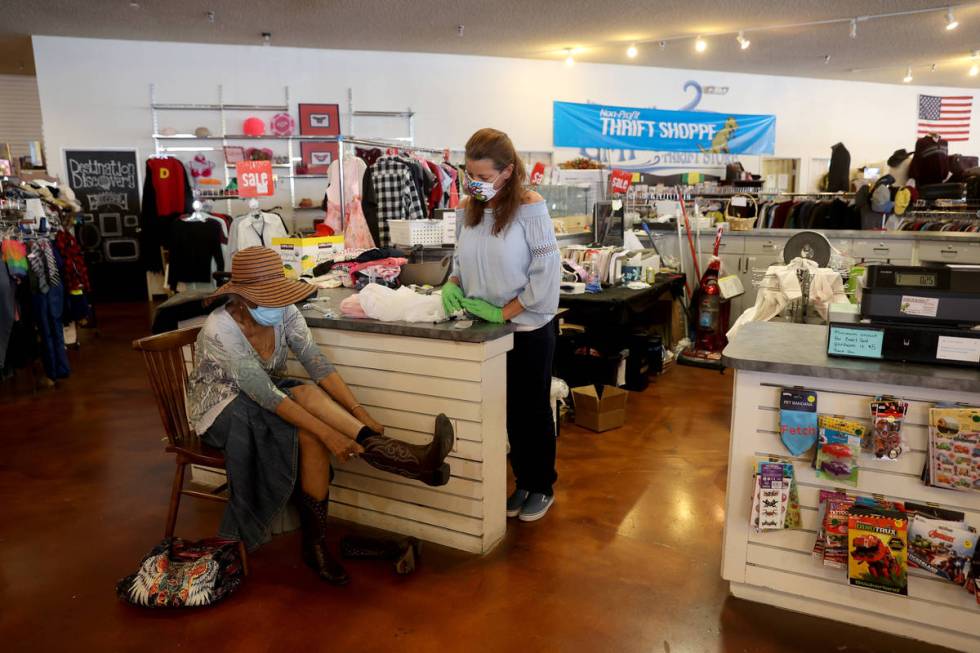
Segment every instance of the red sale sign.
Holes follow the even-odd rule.
[[[271,161],[242,161],[236,163],[236,169],[239,197],[248,197],[271,196],[274,192],[274,185]]]
[[[544,177],[545,167],[542,162],[537,162],[533,167],[530,176],[530,185],[539,185],[543,183]]]
[[[610,173],[610,181],[612,192],[617,193],[626,193],[628,190],[632,182],[632,173],[626,171],[613,169]]]

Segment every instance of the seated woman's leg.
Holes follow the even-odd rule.
[[[327,516],[329,501],[330,466],[329,453],[325,445],[313,434],[300,428],[299,433],[300,459],[300,490],[297,494],[302,528],[302,557],[306,564],[315,570],[321,579],[336,585],[346,585],[349,581],[349,576],[344,568],[331,555],[328,548],[326,535],[328,527]]]
[[[304,384],[291,389],[291,395],[295,401],[318,419],[351,439],[356,439],[364,425],[338,404],[325,392],[316,385]]]

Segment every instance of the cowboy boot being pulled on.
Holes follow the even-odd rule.
[[[395,572],[399,574],[408,574],[413,572],[420,559],[422,544],[417,538],[410,537],[397,540],[351,535],[343,537],[340,545],[341,555],[347,559],[369,559],[393,561]]]
[[[441,414],[436,418],[433,441],[428,445],[414,445],[366,430],[356,440],[365,449],[360,457],[377,469],[421,481],[431,486],[441,486],[448,483],[450,475],[450,466],[444,462],[454,443],[454,434],[451,422],[445,415]]]
[[[299,509],[302,531],[302,554],[304,562],[318,573],[321,579],[337,586],[345,585],[350,581],[350,577],[342,565],[333,558],[329,551],[326,539],[327,528],[327,511],[329,500],[329,496],[322,501],[318,501],[301,490],[297,490],[296,499]]]

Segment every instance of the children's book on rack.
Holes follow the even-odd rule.
[[[856,504],[849,510],[848,523],[848,576],[850,585],[904,596],[908,594],[908,518],[903,511],[884,509]]]

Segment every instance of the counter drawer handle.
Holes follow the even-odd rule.
[[[776,249],[776,245],[773,243],[765,243],[761,246],[765,249]]]
[[[953,255],[957,254],[957,250],[941,250],[941,253],[945,255]]]
[[[891,248],[885,247],[877,247],[872,249],[874,250],[872,251],[879,252],[889,252]]]

